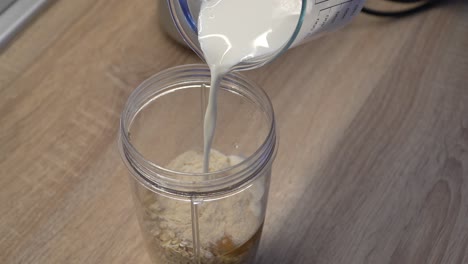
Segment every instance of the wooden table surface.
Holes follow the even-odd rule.
[[[423,14],[399,20],[377,18],[361,15],[345,29],[292,50],[271,64],[246,74],[264,87],[271,98],[277,115],[281,144],[274,166],[267,218],[257,263],[348,263],[468,263],[468,2],[459,0],[451,2]],[[128,96],[138,84],[156,72],[168,67],[200,61],[193,53],[175,44],[164,35],[158,25],[156,0],[123,1],[117,0],[60,0],[30,25],[0,57],[0,263],[149,263],[134,213],[126,169],[120,159],[116,144],[119,115]]]

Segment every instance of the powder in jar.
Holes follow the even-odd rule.
[[[200,247],[200,263],[216,263],[223,264],[246,263],[253,257],[260,238],[263,221],[262,212],[262,202],[264,198],[264,184],[260,178],[248,188],[231,196],[216,200],[203,202],[198,207],[198,212]],[[150,253],[156,263],[193,263],[194,253],[192,238],[192,224],[190,203],[166,197],[147,191],[145,194],[143,223],[146,230],[146,239],[149,243]],[[168,164],[167,168],[181,172],[201,172],[203,168],[203,155],[194,151],[188,151],[178,156]],[[236,156],[227,156],[216,150],[211,150],[210,159],[210,171],[218,171],[237,164],[243,159]]]

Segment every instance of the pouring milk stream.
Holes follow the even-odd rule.
[[[211,79],[209,98],[204,121],[204,161],[203,168],[204,172],[208,172],[210,151],[215,131],[217,112],[217,92],[222,79],[229,72],[236,69],[245,69],[258,67],[268,62],[287,49],[345,25],[361,10],[364,0],[207,0],[203,0],[199,6],[198,25],[198,41],[201,51],[196,46],[190,45],[197,53],[202,54],[210,69]],[[177,15],[177,7],[186,8],[183,13],[186,17],[188,6],[186,0],[170,0],[171,12]],[[194,43],[189,40],[180,19],[175,18],[175,22],[182,34],[189,44]]]

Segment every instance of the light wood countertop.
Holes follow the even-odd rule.
[[[373,263],[468,263],[468,3],[460,0],[412,17],[396,20],[370,17],[362,14],[345,29],[289,51],[271,64],[245,74],[262,86],[271,98],[276,112],[281,143],[274,167],[266,220],[258,261],[265,264],[302,263]],[[158,27],[156,0],[119,1],[61,0],[54,4],[28,27],[0,57],[0,263],[88,263],[149,263],[135,217],[126,170],[120,159],[116,144],[119,115],[128,96],[139,83],[155,73],[168,67],[200,61],[192,52],[175,44]]]

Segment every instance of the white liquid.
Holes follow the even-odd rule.
[[[200,44],[211,73],[211,84],[208,104],[205,115],[204,124],[204,172],[208,172],[210,151],[216,126],[217,108],[217,94],[221,80],[235,66],[245,60],[272,54],[279,52],[291,37],[297,24],[301,7],[301,0],[203,0],[198,22]]]

